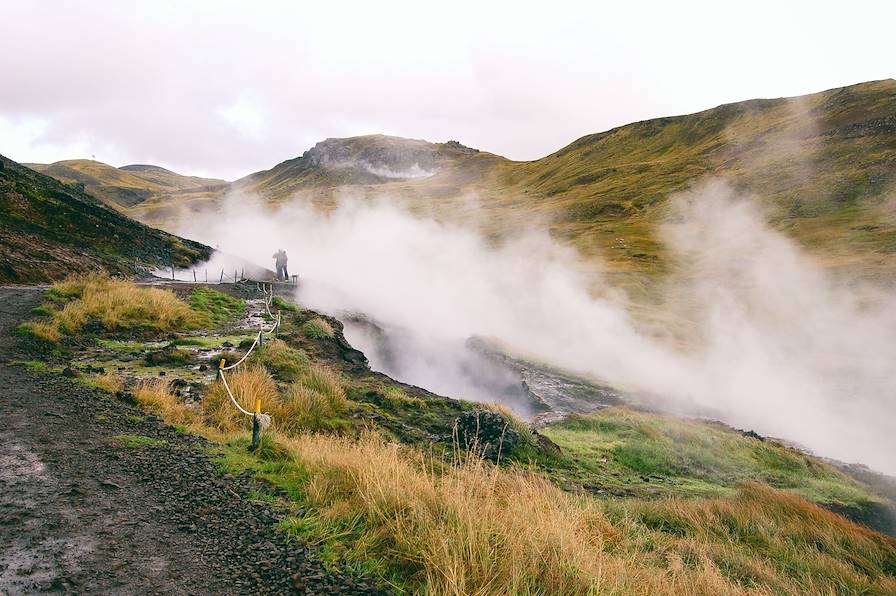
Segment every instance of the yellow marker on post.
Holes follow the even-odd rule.
[[[255,403],[255,408],[254,412],[257,414],[261,414],[261,400],[260,398],[256,398]]]
[[[225,365],[226,359],[224,358],[223,357],[220,361],[219,365],[219,369],[223,369],[224,365]]]

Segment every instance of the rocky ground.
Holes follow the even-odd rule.
[[[33,372],[9,363],[20,356],[12,331],[40,301],[40,291],[26,288],[0,288],[0,487],[0,594],[45,592],[234,594],[239,593],[305,594],[378,593],[369,583],[326,571],[311,547],[293,541],[274,530],[278,514],[270,505],[250,498],[256,486],[251,479],[221,475],[205,451],[206,444],[200,439],[176,432],[128,403],[66,379]]]

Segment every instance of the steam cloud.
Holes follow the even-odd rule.
[[[652,396],[670,408],[709,413],[733,425],[798,442],[823,455],[864,463],[887,473],[896,473],[896,434],[891,423],[896,417],[896,297],[875,287],[839,286],[789,239],[768,227],[763,212],[747,197],[740,197],[722,183],[711,183],[673,198],[673,216],[660,234],[681,267],[683,283],[667,289],[662,318],[691,321],[694,330],[682,343],[631,318],[623,292],[607,287],[600,297],[588,290],[602,281],[594,268],[540,230],[529,230],[494,247],[474,230],[415,217],[392,204],[346,201],[328,215],[298,204],[271,211],[247,196],[231,197],[217,216],[184,221],[179,232],[259,263],[266,263],[279,245],[289,251],[291,272],[302,275],[301,300],[306,304],[328,312],[362,312],[403,337],[390,365],[406,380],[455,397],[488,399],[469,378],[465,342],[472,336],[491,338],[513,353],[593,377],[632,393]],[[363,350],[369,339],[357,334]]]

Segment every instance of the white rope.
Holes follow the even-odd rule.
[[[225,388],[231,400],[238,410],[244,414],[251,416],[254,416],[255,414],[244,409],[237,401],[234,397],[227,383],[226,378],[223,372],[223,369],[219,369],[219,376],[222,381]]]
[[[249,355],[259,343],[259,337],[257,334],[252,345],[245,355],[238,361],[232,365],[225,367],[221,367],[220,370],[229,370],[234,368],[241,364]]]
[[[252,352],[261,342],[266,334],[274,334],[279,328],[281,324],[281,314],[278,310],[275,321],[270,330],[265,331],[263,323],[260,330],[256,335],[252,345],[243,357],[235,363],[226,367],[219,367],[218,374],[227,392],[229,397],[237,409],[245,415],[257,417],[259,424],[262,429],[268,428],[271,423],[271,417],[266,414],[249,412],[241,406],[234,396],[226,380],[225,371],[233,369],[242,364]],[[262,284],[261,290],[264,294],[264,301],[266,310],[269,316],[274,317],[270,310],[270,305],[273,299],[273,289],[271,283],[270,298],[268,296],[268,292]]]

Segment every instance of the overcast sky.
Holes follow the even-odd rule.
[[[90,157],[118,166],[130,163],[154,163],[185,173],[232,179],[297,156],[321,139],[379,132],[434,141],[454,140],[515,159],[532,159],[548,154],[582,135],[647,118],[691,112],[732,101],[803,94],[853,83],[896,76],[895,2],[695,2],[436,2],[147,2],[0,2],[0,153],[21,162],[41,162]]]

